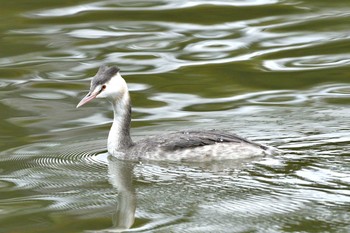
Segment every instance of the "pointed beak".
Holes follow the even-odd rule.
[[[78,108],[94,99],[94,97],[95,99],[98,93],[93,93],[89,92],[78,104],[76,107],[77,108]]]

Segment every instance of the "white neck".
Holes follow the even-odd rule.
[[[133,145],[130,135],[131,110],[131,103],[129,94],[127,88],[124,93],[117,99],[111,102],[113,106],[114,112],[114,118],[112,126],[109,133],[107,146],[109,154],[115,155],[116,153],[125,151],[128,148]]]

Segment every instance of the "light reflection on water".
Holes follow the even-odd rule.
[[[5,170],[1,181],[14,184],[10,186],[3,184],[3,192],[30,190],[36,191],[22,198],[7,198],[1,202],[9,204],[29,200],[40,203],[50,201],[40,208],[45,212],[59,212],[74,215],[84,214],[86,219],[102,218],[105,213],[113,213],[110,223],[101,228],[110,231],[133,225],[135,231],[145,231],[159,229],[166,231],[173,229],[191,231],[206,231],[210,229],[232,230],[236,232],[260,229],[279,231],[288,225],[290,220],[307,214],[312,221],[332,222],[332,228],[346,229],[347,209],[340,206],[349,202],[349,168],[343,165],[347,160],[347,144],[350,139],[347,132],[329,132],[330,128],[325,125],[317,127],[319,131],[313,135],[290,134],[289,128],[295,123],[301,129],[318,118],[320,124],[326,122],[330,125],[336,124],[337,119],[332,116],[346,114],[346,109],[342,108],[327,112],[319,120],[319,113],[311,115],[315,107],[304,113],[305,117],[296,117],[291,115],[285,119],[284,108],[275,110],[260,108],[259,116],[265,125],[250,128],[251,138],[273,144],[286,151],[283,155],[251,161],[238,161],[196,164],[156,163],[143,162],[137,163],[122,162],[108,157],[105,152],[105,140],[66,144],[34,144],[2,153],[1,163],[8,167],[16,166],[16,170]],[[348,87],[344,85],[329,85],[298,93],[304,101],[333,97],[337,98],[348,97]],[[257,104],[275,104],[275,98],[284,98],[284,91],[270,93],[265,92],[241,98],[237,97],[235,101],[243,100]],[[6,211],[7,216],[25,218],[33,212],[29,210],[19,214],[24,207],[18,207],[13,211]],[[339,215],[334,223],[332,208],[336,208]],[[287,121],[276,129],[276,121]],[[269,135],[273,132],[287,132],[287,136],[280,134]],[[251,113],[242,112],[241,116],[253,117]],[[244,126],[244,120],[234,122],[239,126]],[[270,116],[276,116],[272,122],[265,121]],[[240,119],[240,114],[235,110],[236,119]],[[146,134],[140,130],[137,134]],[[338,149],[341,144],[344,150]]]
[[[2,53],[0,60],[0,106],[1,152],[0,199],[1,226],[5,231],[32,232],[66,232],[73,231],[112,232],[132,226],[129,231],[182,232],[294,232],[346,232],[349,227],[350,182],[348,112],[350,89],[348,78],[349,55],[345,52],[349,45],[347,1],[331,5],[319,2],[264,1],[100,1],[70,5],[46,3],[21,12],[14,16],[13,25],[0,27],[4,35]],[[88,87],[89,79],[103,62],[120,66],[130,88],[134,107],[133,134],[136,139],[161,132],[192,128],[213,128],[226,129],[260,142],[275,146],[285,151],[283,155],[250,161],[228,161],[208,164],[142,163],[120,162],[108,157],[105,151],[105,138],[111,122],[111,107],[100,100],[78,111],[75,106]]]
[[[285,71],[290,70],[288,71],[315,70],[326,69],[330,67],[339,67],[346,66],[350,64],[350,56],[347,54],[340,54],[331,56],[327,54],[328,55],[310,56],[306,56],[299,58],[286,58],[275,60],[265,60],[264,65],[267,69],[277,71],[282,70],[280,71]]]
[[[205,5],[209,4],[215,6],[254,6],[265,5],[277,3],[279,2],[275,0],[270,0],[240,1],[235,0],[231,1],[211,1],[209,2],[200,0],[198,1],[188,1],[184,0],[180,1],[154,1],[150,2],[138,1],[117,1],[119,2],[105,0],[107,1],[102,1],[94,2],[86,4],[80,4],[76,6],[71,7],[67,7],[50,10],[39,11],[26,15],[33,17],[61,17],[73,15],[76,15],[80,13],[92,11],[143,11],[172,10],[182,8],[190,8],[198,6]]]
[[[3,190],[37,190],[22,200],[17,198],[5,200],[9,203],[28,200],[51,200],[42,211],[66,212],[69,216],[84,213],[86,219],[100,218],[106,211],[114,213],[112,217],[113,225],[110,230],[131,225],[135,216],[135,231],[156,229],[167,230],[175,229],[192,231],[211,229],[237,231],[259,229],[271,229],[269,224],[273,224],[276,231],[282,229],[292,219],[304,213],[308,215],[312,221],[330,221],[332,207],[348,203],[350,194],[347,188],[350,181],[339,165],[344,162],[342,157],[329,155],[307,156],[287,153],[281,156],[251,161],[238,161],[196,164],[156,163],[134,163],[119,161],[109,157],[104,153],[100,153],[105,141],[76,143],[71,145],[52,146],[49,150],[45,144],[32,149],[31,155],[17,150],[18,156],[11,155],[11,159],[1,159],[4,163],[16,162],[18,169],[2,179],[17,185]],[[342,207],[341,214],[333,224],[341,229],[346,221],[347,209]],[[7,212],[8,216],[19,216],[17,212]],[[332,141],[325,145],[331,151]],[[330,171],[328,163],[332,163],[334,167]],[[106,177],[111,185],[105,185]],[[236,224],[244,220],[245,224]],[[64,146],[66,153],[61,153]],[[43,150],[48,153],[43,157]],[[25,211],[22,216],[28,215]]]

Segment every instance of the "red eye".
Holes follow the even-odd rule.
[[[106,87],[106,85],[102,85],[101,88],[98,93],[99,95]]]

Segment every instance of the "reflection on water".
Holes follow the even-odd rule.
[[[132,184],[133,176],[133,169],[134,165],[130,162],[126,161],[120,161],[112,157],[109,157],[108,169],[109,173],[109,180],[112,185],[117,189],[118,193],[117,206],[117,210],[114,219],[114,224],[113,229],[119,230],[118,229],[122,230],[129,229],[133,225],[135,217],[136,203],[136,196],[135,189]]]
[[[115,232],[130,228],[125,231],[189,232],[347,232],[350,227],[348,222],[350,197],[349,124],[350,87],[349,82],[349,5],[345,0],[329,3],[325,1],[280,1],[276,0],[230,1],[219,0],[207,1],[123,1],[33,2],[29,5],[22,0],[15,0],[2,4],[0,11],[4,20],[0,22],[1,42],[0,71],[0,206],[1,232]],[[111,107],[103,101],[98,101],[79,111],[74,108],[87,87],[91,76],[102,63],[119,65],[128,83],[133,103],[133,134],[136,139],[166,131],[208,128],[226,129],[256,141],[283,149],[287,153],[275,157],[256,160],[205,164],[149,163],[132,163],[114,160],[105,153],[105,140],[112,118]]]
[[[5,203],[12,207],[6,210],[6,218],[10,223],[13,218],[28,218],[31,223],[29,216],[40,212],[64,215],[86,224],[92,220],[99,222],[106,218],[110,220],[83,229],[95,232],[118,232],[131,226],[137,231],[161,230],[159,231],[184,230],[191,232],[212,230],[224,231],[229,230],[236,232],[264,229],[270,230],[272,224],[276,231],[295,227],[290,222],[307,214],[309,220],[299,225],[303,229],[310,224],[327,224],[319,229],[346,229],[347,225],[349,195],[348,188],[350,180],[343,165],[347,160],[347,154],[340,154],[339,147],[343,142],[329,140],[327,134],[322,137],[308,137],[308,146],[295,139],[294,143],[304,147],[301,151],[293,147],[293,141],[286,143],[292,153],[287,153],[281,156],[248,161],[230,161],[210,163],[137,163],[117,160],[101,152],[103,147],[102,142],[85,142],[73,144],[69,147],[65,145],[33,145],[26,154],[21,150],[6,153],[8,160],[2,155],[1,163],[6,167],[10,164],[16,164],[17,171],[4,170],[2,178],[2,192],[7,198],[0,201],[3,207]],[[28,204],[14,207],[17,202]],[[10,197],[14,191],[20,196]],[[37,151],[46,151],[45,157]],[[48,221],[47,217],[41,216],[42,221]],[[36,225],[35,230],[45,229]],[[61,154],[64,146],[67,153]],[[328,154],[322,154],[326,149]],[[323,145],[318,143],[323,140]]]
[[[100,64],[100,60],[110,63],[118,62],[123,71],[132,74],[145,74],[164,73],[184,67],[199,65],[218,64],[254,60],[254,65],[264,69],[279,71],[298,71],[339,67],[349,64],[348,55],[343,53],[349,39],[349,34],[347,28],[342,22],[347,17],[346,9],[333,7],[327,11],[309,12],[312,7],[289,4],[274,5],[278,1],[214,1],[206,7],[199,10],[195,7],[209,4],[203,1],[188,2],[160,1],[153,4],[146,4],[144,2],[132,3],[128,1],[123,4],[112,1],[99,1],[75,6],[30,12],[24,15],[39,21],[71,16],[82,20],[82,23],[68,23],[58,24],[54,23],[37,25],[20,29],[15,28],[7,32],[9,37],[25,36],[28,40],[36,40],[35,44],[44,45],[49,49],[41,49],[24,54],[10,56],[0,59],[0,67],[36,65],[53,62],[60,62],[62,66],[71,68],[64,71],[65,76],[70,76],[74,72],[90,69],[96,69]],[[163,10],[173,10],[180,9],[178,13],[187,12],[201,15],[207,11],[221,12],[222,17],[213,18],[209,25],[191,18],[179,21],[180,17],[173,18],[175,22],[167,20],[159,21],[157,15],[162,16]],[[282,7],[293,14],[274,14],[270,13],[259,12],[261,5],[272,9]],[[238,10],[244,6],[260,13],[255,17],[247,18]],[[92,21],[88,18],[84,20],[81,14],[96,17],[103,15],[105,20]],[[314,53],[324,47],[334,48],[332,52]],[[134,20],[124,20],[124,12],[135,16]],[[306,23],[312,24],[313,32],[305,32]],[[229,21],[225,15],[237,15],[237,19]],[[258,64],[257,59],[262,56],[267,59]],[[137,16],[143,11],[147,19]],[[74,66],[69,65],[71,61],[77,62]],[[326,21],[328,27],[322,28]]]

